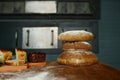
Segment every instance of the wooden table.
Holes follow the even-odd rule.
[[[45,78],[47,78],[50,74],[50,76],[52,75],[56,78],[55,80],[57,80],[60,78],[64,80],[120,80],[120,71],[105,64],[101,62],[98,62],[97,64],[86,66],[76,66],[78,67],[73,66],[61,65],[59,64],[55,61],[51,62],[48,62],[46,66],[44,67],[31,67],[26,70],[13,72],[8,72],[0,73],[0,80],[4,80],[10,78],[18,77],[21,78],[21,75],[23,77],[29,74],[30,75],[26,77],[28,77],[35,76],[40,73],[43,72],[49,72],[49,73]],[[49,78],[49,80],[54,80],[54,79],[53,78]],[[41,80],[41,79],[37,79],[40,80]],[[33,74],[35,75],[32,75]],[[43,79],[44,80],[46,79]]]

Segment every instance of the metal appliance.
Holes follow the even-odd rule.
[[[22,30],[22,38],[23,36],[22,44],[22,48],[27,49],[32,49],[30,48],[35,49],[42,49],[57,48],[58,46],[58,38],[57,40],[58,34],[58,27],[24,27]]]

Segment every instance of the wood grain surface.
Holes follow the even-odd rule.
[[[37,66],[44,66],[48,63],[44,62],[41,62],[37,63],[28,63],[27,65],[28,67]]]
[[[76,66],[70,66],[62,65],[58,64],[55,60],[54,62],[47,62],[47,65],[43,67],[38,66],[34,66],[29,68],[25,70],[20,71],[16,71],[12,73],[13,72],[1,73],[0,71],[0,80],[5,80],[11,77],[17,76],[20,80],[24,80],[20,78],[23,77],[25,77],[26,74],[28,78],[29,77],[31,76],[27,75],[28,74],[30,73],[31,75],[35,74],[40,74],[44,72],[49,72],[49,75],[45,77],[44,76],[44,80],[50,75],[54,75],[54,77],[58,79],[58,78],[66,80],[120,80],[120,71],[112,67],[101,62],[96,63],[96,64],[84,66],[80,66],[74,67]],[[36,79],[39,80],[39,79],[40,78]],[[52,80],[54,80],[53,78]],[[32,74],[31,73],[32,71]],[[8,73],[10,74],[7,74]]]
[[[18,71],[27,69],[27,65],[17,66],[9,66],[5,65],[5,66],[0,67],[0,72],[4,72],[13,71]]]

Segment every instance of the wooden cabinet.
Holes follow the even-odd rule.
[[[100,17],[100,0],[10,0],[12,1],[6,0],[1,0],[0,3],[0,15],[1,19],[99,19]]]

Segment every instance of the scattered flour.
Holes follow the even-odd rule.
[[[86,36],[87,34],[90,35],[94,35],[92,33],[84,30],[74,30],[70,31],[67,31],[63,33],[59,34],[62,35],[77,35]]]
[[[80,42],[85,44],[87,45],[90,45],[90,43],[83,41],[85,42]]]
[[[54,75],[50,73],[45,71],[46,72],[41,72],[36,74],[36,73],[32,75],[34,76],[29,76],[33,74],[25,74],[27,75],[16,77],[18,78],[6,79],[7,80],[67,80],[64,78],[58,78],[54,76]]]

